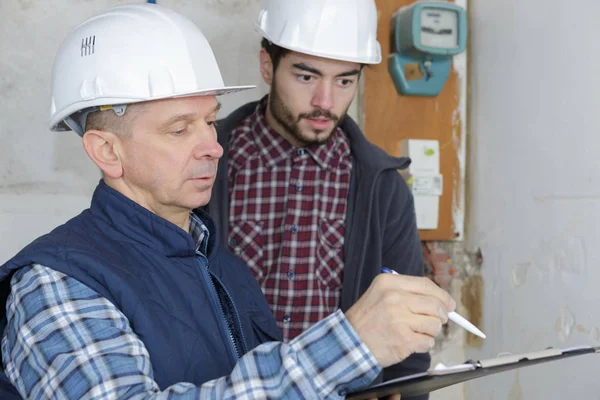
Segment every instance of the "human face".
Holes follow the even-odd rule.
[[[178,219],[177,214],[186,220],[190,210],[208,203],[216,176],[218,159],[223,155],[223,148],[218,144],[215,126],[216,115],[220,105],[214,96],[196,96],[148,102],[133,123],[131,134],[120,139],[119,149],[123,171],[119,186],[123,193],[142,206],[171,221]]]
[[[356,91],[361,70],[360,64],[323,58],[295,52],[290,52],[282,57],[273,75],[267,113],[267,121],[276,131],[293,144],[300,147],[327,142],[336,128],[345,116]]]

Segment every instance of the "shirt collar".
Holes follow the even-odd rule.
[[[209,237],[209,231],[207,227],[198,216],[197,216],[192,212],[190,215],[189,230],[193,240],[195,244],[195,250],[206,256],[208,247]]]

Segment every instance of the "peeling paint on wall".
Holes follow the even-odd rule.
[[[453,218],[457,240],[464,240],[465,210],[466,175],[467,143],[467,135],[468,131],[467,126],[468,75],[467,62],[469,56],[468,50],[463,53],[453,57],[453,68],[458,77],[458,84],[459,92],[458,107],[453,117],[453,137],[459,165],[459,175],[451,177],[458,184],[452,204]],[[455,0],[455,4],[467,9],[467,0]]]
[[[456,189],[452,201],[452,209],[453,219],[456,235],[456,240],[461,240],[464,238],[465,198],[466,164],[467,122],[467,56],[466,52],[454,57],[453,64],[453,68],[458,76],[458,83],[459,93],[458,106],[453,115],[452,134],[454,146],[458,160],[458,174],[455,172],[451,178],[456,184]]]
[[[531,258],[527,261],[517,263],[512,270],[512,288],[519,288],[527,283],[528,276],[532,275],[536,277],[538,281],[551,285],[555,284],[556,280],[562,281],[567,280],[574,276],[579,276],[585,273],[587,269],[587,259],[588,257],[585,243],[581,237],[556,237],[541,240],[538,245],[532,252]]]
[[[595,342],[600,342],[600,327],[593,327],[591,331],[592,340],[597,341]]]
[[[523,398],[522,390],[521,386],[520,377],[520,372],[518,369],[515,374],[515,380],[513,384],[509,393],[509,400],[522,400]]]
[[[461,291],[462,294],[461,301],[466,311],[464,316],[476,326],[480,328],[485,332],[485,328],[482,323],[483,322],[482,313],[483,302],[484,282],[482,276],[476,275],[467,278],[465,281]],[[484,340],[474,335],[469,334],[467,337],[467,345],[471,347],[481,347]]]
[[[512,284],[514,288],[518,288],[526,283],[528,272],[532,264],[529,262],[522,263],[518,263],[512,272]]]
[[[572,311],[568,307],[564,307],[560,315],[557,319],[554,326],[555,330],[558,334],[558,337],[561,342],[565,342],[570,337],[572,332],[575,325],[575,317]]]

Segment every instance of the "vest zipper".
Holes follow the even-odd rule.
[[[233,333],[227,323],[227,319],[225,313],[225,311],[218,294],[217,289],[212,279],[213,275],[208,267],[208,259],[204,255],[200,253],[196,253],[198,257],[202,257],[205,261],[205,266],[202,266],[206,273],[206,279],[211,282],[207,283],[207,284],[211,290],[211,296],[215,301],[217,306],[220,310],[221,319],[221,324],[223,329],[229,337],[229,349],[235,363],[241,356],[240,352],[235,342],[234,338]],[[233,305],[233,306],[235,310],[235,305]],[[225,290],[224,286],[221,284]],[[230,295],[226,292],[228,296]]]
[[[237,327],[240,334],[241,342],[242,347],[241,352],[242,353],[238,352],[238,356],[240,357],[248,351],[247,345],[238,311],[234,301],[226,287],[220,279],[210,271],[208,272],[213,276],[215,280],[217,280],[223,289],[233,309],[235,318],[237,322]],[[235,342],[233,338],[233,334],[230,330],[230,336],[235,347],[237,350],[237,346],[235,346]]]

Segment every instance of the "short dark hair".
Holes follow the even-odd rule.
[[[119,136],[125,137],[131,135],[133,124],[136,118],[147,106],[143,103],[133,103],[128,104],[124,115],[118,117],[113,109],[107,109],[103,111],[94,111],[87,116],[85,131],[92,130],[109,131]]]
[[[266,50],[267,54],[270,56],[273,66],[273,70],[276,69],[280,61],[286,54],[290,53],[290,50],[277,45],[265,38],[263,38],[261,42],[261,47]]]

